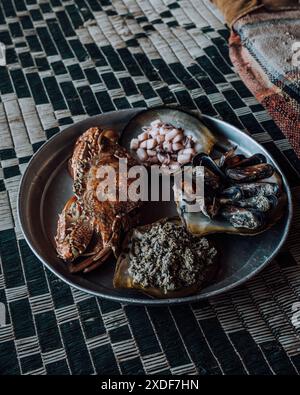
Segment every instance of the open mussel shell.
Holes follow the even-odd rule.
[[[227,178],[225,174],[221,169],[209,155],[203,152],[202,152],[195,155],[192,160],[192,166],[202,166],[209,170],[211,172],[220,179],[220,182],[225,184],[228,182]]]
[[[243,154],[236,154],[236,152],[237,146],[231,148],[223,154],[219,160],[219,167],[223,170],[227,168],[232,167],[236,165],[245,159],[246,159],[245,155]]]
[[[278,196],[280,191],[280,187],[278,183],[274,182],[255,182],[251,183],[248,183],[231,186],[223,190],[220,199],[223,204],[234,203],[238,201],[252,198],[260,194],[267,197]]]
[[[233,226],[229,220],[229,212],[227,217],[224,215],[227,219],[221,217],[211,219],[200,212],[191,213],[182,208],[180,202],[177,210],[181,210],[180,215],[188,231],[194,235],[203,236],[218,233],[235,234],[244,236],[251,235],[256,235],[263,232],[273,226],[282,216],[287,200],[285,195],[282,195],[278,200],[277,206],[265,215],[265,213],[257,212],[253,212],[257,217],[257,221],[261,221],[259,226],[253,228],[239,227]],[[243,213],[244,208],[241,208],[241,213]]]
[[[267,159],[265,155],[261,153],[256,153],[251,156],[247,158],[244,154],[236,154],[237,146],[234,147],[230,148],[228,151],[223,154],[219,160],[219,166],[223,171],[227,169],[230,169],[238,167],[246,167],[260,164],[265,163],[267,163]]]
[[[247,183],[260,180],[271,177],[274,172],[274,168],[271,164],[265,163],[258,164],[252,165],[245,167],[236,167],[227,169],[225,173],[228,178],[231,182],[240,183]]]
[[[261,212],[266,212],[272,209],[273,208],[277,207],[278,203],[278,198],[274,195],[267,196],[261,195],[257,195],[259,196],[254,196],[249,198],[237,200],[224,199],[220,199],[219,202],[220,205],[229,205],[234,206],[240,208],[252,209],[256,209]]]
[[[134,282],[128,271],[129,265],[129,253],[131,246],[131,241],[133,236],[138,237],[138,234],[148,232],[153,223],[148,225],[140,226],[130,231],[123,242],[122,251],[117,261],[116,267],[113,280],[113,284],[115,288],[135,289],[155,298],[167,299],[174,298],[183,297],[194,294],[201,288],[208,284],[212,281],[216,274],[218,269],[217,260],[214,264],[209,266],[204,274],[206,280],[200,284],[195,284],[188,287],[184,287],[177,290],[165,292],[161,288],[148,287],[144,287],[139,284]],[[179,217],[175,217],[171,218],[163,218],[156,222],[162,222],[171,221],[179,225],[183,225]]]
[[[229,163],[227,164],[227,168],[244,167],[252,166],[264,163],[268,162],[267,161],[266,156],[260,153],[257,153],[247,158],[241,159],[241,156],[237,156],[240,160],[236,161],[236,163]],[[234,160],[234,157],[231,159]]]
[[[264,212],[252,207],[252,208],[247,207],[235,206],[226,206],[220,209],[220,215],[226,219],[234,226],[238,228],[246,228],[250,230],[254,230],[263,228],[267,221],[267,219]]]

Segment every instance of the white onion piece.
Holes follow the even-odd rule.
[[[165,137],[166,142],[167,141],[170,141],[176,136],[180,133],[179,132],[177,129],[173,129],[167,133]]]
[[[168,154],[166,154],[164,159],[163,164],[168,165],[169,165],[170,161],[170,155]]]
[[[157,119],[155,120],[150,123],[151,127],[155,127],[161,123],[161,120]]]
[[[148,139],[147,142],[147,149],[151,149],[155,147],[157,144],[156,140],[152,139]]]
[[[159,154],[158,152],[157,157],[160,163],[164,163],[165,157],[165,156],[160,153]]]
[[[172,141],[173,143],[177,143],[182,141],[184,136],[183,135],[180,131],[174,138]]]
[[[159,130],[157,128],[153,128],[153,129],[149,131],[150,136],[153,138],[155,138],[158,134],[159,136]]]
[[[165,141],[163,144],[163,149],[168,152],[170,152],[172,149],[172,144],[169,142]]]
[[[156,140],[158,144],[160,144],[164,142],[165,140],[165,136],[163,135],[158,135],[157,137],[156,135]]]
[[[137,153],[138,158],[142,161],[146,161],[148,158],[148,156],[146,150],[142,148],[139,148],[136,153]]]
[[[184,164],[189,163],[191,159],[191,155],[189,154],[179,154],[177,159],[180,164]]]
[[[173,170],[177,170],[180,166],[180,164],[176,161],[170,161],[169,166],[170,169]]]
[[[172,146],[172,150],[176,152],[181,150],[183,149],[183,145],[180,143],[175,143],[173,142]]]
[[[183,155],[188,155],[186,154],[194,155],[195,153],[195,149],[193,148],[184,148],[182,152]]]
[[[159,128],[159,133],[162,135],[166,135],[167,134],[169,130],[165,128],[163,126]]]
[[[147,149],[147,155],[150,157],[157,156],[157,152],[155,150],[151,150]]]
[[[141,133],[139,136],[138,134],[138,139],[139,141],[143,141],[147,139],[149,138],[147,137],[149,137],[147,132],[145,132]]]
[[[131,140],[130,144],[130,148],[134,150],[137,150],[139,147],[139,140],[135,138]]]

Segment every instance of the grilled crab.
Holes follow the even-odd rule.
[[[141,205],[141,201],[133,201],[129,199],[119,199],[122,188],[128,188],[134,179],[123,177],[119,159],[127,160],[126,171],[138,163],[129,154],[126,150],[117,143],[118,136],[114,131],[101,129],[97,127],[91,127],[77,140],[72,157],[69,163],[69,169],[74,181],[73,188],[74,196],[69,199],[59,217],[57,228],[56,246],[59,257],[66,261],[71,272],[89,272],[102,264],[113,253],[118,257],[121,235],[135,225],[138,221],[138,209]],[[102,199],[103,183],[107,181],[103,170],[108,166],[115,171],[114,187],[115,195],[110,198]],[[83,260],[77,263],[77,257],[86,256]]]

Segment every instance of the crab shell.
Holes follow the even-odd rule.
[[[216,274],[218,269],[218,262],[216,258],[214,263],[208,267],[204,274],[206,279],[200,284],[194,284],[188,287],[184,287],[174,291],[168,291],[166,294],[161,288],[148,287],[144,287],[139,284],[134,282],[128,271],[129,263],[129,253],[131,246],[131,241],[133,234],[133,229],[127,235],[124,241],[122,251],[117,261],[116,267],[113,280],[113,284],[115,288],[134,289],[141,291],[146,294],[153,297],[165,299],[183,297],[197,293],[199,290],[212,281]],[[146,233],[153,224],[171,221],[177,224],[182,224],[180,218],[176,217],[172,218],[164,218],[152,224],[150,224],[136,228],[141,233]]]
[[[138,210],[142,203],[130,200],[122,201],[118,199],[99,200],[97,192],[102,178],[98,177],[98,171],[101,167],[110,166],[116,170],[116,176],[119,177],[119,158],[126,159],[128,168],[138,164],[126,150],[118,144],[118,134],[112,130],[92,127],[80,136],[76,142],[72,158],[69,162],[69,170],[74,182],[73,186],[74,196],[67,202],[58,222],[56,242],[57,251],[60,257],[69,263],[68,267],[71,273],[81,271],[88,272],[101,265],[113,253],[118,256],[123,232],[135,225],[138,219]],[[86,251],[93,236],[96,235],[96,243],[91,251]],[[80,262],[75,259],[84,253],[89,257]],[[125,179],[128,187],[133,180]],[[77,211],[71,210],[75,202]],[[116,182],[116,188],[119,188],[119,178]]]

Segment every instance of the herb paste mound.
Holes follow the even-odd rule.
[[[200,287],[204,280],[208,267],[214,264],[217,252],[215,248],[211,246],[206,238],[195,237],[188,233],[183,226],[170,222],[153,224],[149,231],[144,233],[135,230],[133,234],[131,247],[129,254],[129,264],[128,271],[133,280],[133,282],[143,287],[152,287],[161,289],[165,293],[197,284]]]

